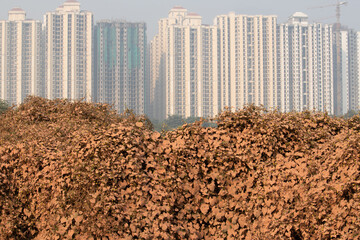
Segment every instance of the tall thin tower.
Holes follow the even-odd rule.
[[[335,107],[335,115],[340,115],[342,112],[342,97],[341,68],[341,47],[340,38],[341,24],[340,20],[341,16],[341,6],[347,4],[347,2],[337,0],[336,7],[336,19],[337,19],[335,28],[336,48],[336,78],[335,89],[334,93],[335,93],[334,99],[335,99],[334,103]]]
[[[334,30],[335,36],[335,53],[336,57],[335,64],[335,71],[334,94],[334,111],[335,115],[341,115],[343,111],[342,108],[343,95],[342,92],[343,92],[342,85],[342,70],[341,64],[342,66],[341,53],[341,6],[345,5],[349,2],[337,0],[336,4],[325,5],[316,7],[309,8],[309,9],[320,8],[332,7],[336,6],[336,22]]]
[[[0,20],[0,99],[3,99],[7,101],[11,104],[21,104],[28,95],[32,95],[43,96],[44,75],[43,66],[42,35],[42,25],[40,21],[26,19],[26,12],[20,8],[14,8],[9,11],[9,16],[8,20]]]
[[[161,19],[159,22],[159,32],[154,38],[151,43],[151,67],[150,71],[151,79],[151,84],[150,101],[154,107],[152,114],[154,118],[161,119],[174,115],[179,115],[184,118],[193,117],[212,117],[218,114],[219,109],[217,101],[219,93],[217,68],[218,62],[217,41],[218,43],[217,26],[202,25],[202,17],[195,13],[189,13],[186,9],[176,6],[169,11],[168,18]]]
[[[146,24],[142,22],[140,23],[133,23],[122,21],[110,21],[104,20],[97,23],[94,30],[94,43],[95,47],[94,56],[94,77],[96,80],[96,101],[113,105],[114,109],[121,113],[128,108],[134,110],[136,114],[144,114],[144,107],[145,101],[144,96],[145,80],[146,34]]]
[[[62,98],[73,99],[83,99],[87,101],[91,101],[94,94],[92,71],[93,25],[93,13],[80,10],[80,3],[75,0],[67,0],[64,4],[56,9],[56,11],[46,13],[44,21],[45,27],[46,57],[46,97],[50,99]]]

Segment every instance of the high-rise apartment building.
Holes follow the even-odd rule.
[[[351,61],[353,63],[350,65],[351,69],[351,78],[355,80],[351,83],[350,89],[355,89],[351,91],[352,97],[350,103],[350,109],[352,109],[356,111],[360,111],[360,31],[358,31],[353,34],[356,36],[354,43],[355,43],[355,47],[353,48],[354,54],[354,56]]]
[[[151,64],[150,69],[151,85],[150,98],[153,108],[152,117],[162,119],[172,115],[179,115],[185,118],[190,117],[207,117],[216,115],[219,111],[218,100],[218,79],[217,66],[218,62],[217,47],[218,40],[217,35],[217,28],[213,26],[202,25],[202,17],[195,13],[190,13],[185,9],[181,7],[175,7],[170,10],[168,18],[159,20],[159,32],[154,38],[151,43]]]
[[[216,17],[215,24],[219,30],[219,73],[220,77],[219,96],[222,110],[225,107],[231,107],[233,110],[242,108],[248,104],[262,105],[269,109],[274,109],[278,107],[278,98],[277,57],[277,16],[264,16],[258,15],[254,16],[242,15],[236,15],[234,12],[227,15],[220,15]]]
[[[96,24],[94,31],[94,45],[95,43],[94,56],[95,64],[94,69],[94,73],[96,97],[96,102],[107,103],[112,105],[120,114],[126,109],[132,109],[138,114],[144,114],[145,100],[146,52],[146,23],[131,23],[123,21],[101,21]]]
[[[360,111],[360,32],[355,31],[353,30],[349,30],[348,33],[349,43],[348,41],[349,49],[348,72],[349,78],[349,107],[348,111],[353,111],[357,112]]]
[[[150,87],[148,91],[149,99],[149,106],[148,113],[151,118],[156,119],[163,119],[167,118],[166,107],[166,80],[166,66],[167,46],[168,42],[167,31],[168,19],[164,18],[159,21],[158,33],[151,41],[149,45],[149,54],[150,52],[149,61],[150,59],[149,68],[149,85]]]
[[[45,67],[46,71],[46,97],[50,99],[65,98],[73,100],[80,99],[87,101],[91,101],[94,95],[92,72],[93,68],[92,56],[93,40],[93,13],[80,10],[80,3],[75,0],[67,0],[64,4],[56,9],[56,11],[46,13],[44,18],[46,51],[45,59],[46,63]]]
[[[284,112],[310,110],[325,111],[330,114],[334,114],[333,89],[333,83],[334,79],[333,72],[333,36],[332,25],[316,23],[310,24],[307,15],[298,11],[290,17],[288,22],[284,24],[280,24],[278,32],[279,36],[279,51],[278,60],[279,64],[278,72],[280,88],[280,110]]]
[[[337,73],[335,76],[335,82],[339,82],[337,85],[339,89],[337,93],[340,96],[334,96],[334,100],[338,99],[337,115],[342,115],[346,114],[350,111],[359,111],[360,109],[360,65],[360,32],[357,32],[351,29],[348,29],[343,27],[340,32],[340,38],[339,36],[340,44],[340,52],[339,59],[340,67],[335,68],[340,71],[339,75],[340,79],[337,79]],[[334,51],[335,58],[337,53],[338,52]],[[334,42],[336,39],[334,36]],[[335,64],[338,62],[336,60]]]
[[[26,19],[26,12],[19,8],[15,8],[9,11],[9,16],[8,20],[0,21],[0,99],[3,99],[7,101],[11,104],[19,104],[29,95],[43,96],[44,92],[43,56],[42,31],[42,25],[40,21]]]

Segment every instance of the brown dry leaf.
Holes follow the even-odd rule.
[[[203,214],[207,214],[210,208],[211,207],[207,204],[202,204],[200,208],[200,209]]]
[[[27,209],[24,209],[24,214],[28,217],[32,216],[31,215],[31,212]]]
[[[141,122],[136,122],[136,124],[135,125],[140,128],[141,128],[145,125]]]

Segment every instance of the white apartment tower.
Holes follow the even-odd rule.
[[[316,23],[310,24],[307,15],[298,11],[290,17],[287,23],[279,25],[279,54],[278,58],[279,62],[278,74],[280,87],[280,110],[284,112],[310,110],[325,111],[330,114],[334,114],[333,85],[334,80],[333,67],[333,34],[332,25]]]
[[[218,79],[217,66],[218,62],[217,49],[217,28],[213,26],[202,25],[202,17],[195,13],[188,13],[187,10],[181,7],[175,7],[170,10],[168,18],[159,20],[159,33],[155,36],[150,45],[151,59],[150,73],[151,81],[150,101],[154,107],[152,115],[155,118],[163,119],[172,115],[180,115],[185,118],[190,117],[208,117],[215,116],[219,112],[218,100]]]
[[[42,25],[40,21],[26,19],[26,12],[19,8],[15,8],[9,11],[9,19],[0,21],[0,99],[6,100],[11,104],[20,104],[29,95],[43,96],[44,92],[44,85],[42,43]]]
[[[348,61],[349,67],[348,73],[349,75],[349,111],[353,111],[357,112],[360,111],[360,32],[357,32],[353,30],[349,30],[348,32],[349,38],[349,63]]]
[[[94,32],[94,45],[95,43],[94,56],[95,63],[94,70],[94,79],[96,79],[96,101],[113,105],[114,109],[121,113],[126,109],[132,109],[137,114],[144,114],[145,100],[145,92],[146,45],[146,23],[131,23],[123,21],[108,21],[104,20],[97,23]]]
[[[277,16],[264,16],[258,15],[254,16],[242,15],[236,15],[234,12],[229,14],[216,16],[215,24],[219,30],[219,66],[220,84],[219,88],[220,108],[229,107],[233,110],[240,109],[249,104],[262,105],[269,109],[274,109],[278,107],[277,59],[277,35],[276,31],[277,21]]]
[[[86,101],[91,101],[94,95],[93,88],[92,68],[93,28],[93,13],[80,10],[80,3],[75,0],[67,0],[64,4],[56,9],[56,11],[46,13],[44,19],[45,31],[46,53],[45,57],[46,65],[46,97],[50,99],[63,98],[74,100],[82,99]]]
[[[351,102],[351,109],[353,109],[356,111],[360,111],[360,31],[357,31],[356,34],[356,39],[355,44],[356,42],[356,47],[355,51],[356,53],[354,59],[354,81],[355,81],[352,86],[355,90],[354,96],[352,101]]]
[[[357,88],[358,82],[357,71],[357,32],[353,31],[354,30],[349,30],[348,33],[348,52],[349,50],[348,59],[348,107],[348,111],[355,110],[357,110],[358,107],[356,102],[357,98]]]
[[[340,67],[335,69],[340,69],[340,79],[336,79],[336,81],[339,81],[338,87],[339,87],[338,93],[340,96],[338,97],[339,105],[336,115],[344,115],[351,111],[355,111],[356,112],[360,110],[360,43],[360,32],[357,32],[351,29],[347,29],[343,27],[340,32],[340,38],[339,36],[340,44]],[[337,57],[336,52],[335,53],[335,57]],[[334,42],[336,39],[334,36]],[[336,96],[333,97],[336,99]]]

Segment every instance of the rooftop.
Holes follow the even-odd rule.
[[[187,14],[189,16],[201,16],[199,14],[192,12]]]
[[[23,11],[21,12],[25,11],[23,9],[19,7],[16,7],[10,10],[11,11]]]
[[[303,17],[301,18],[305,17],[304,18],[306,17],[307,19],[308,15],[302,12],[296,12],[292,15],[290,16],[293,17]]]
[[[186,9],[180,6],[175,6],[171,9]]]

